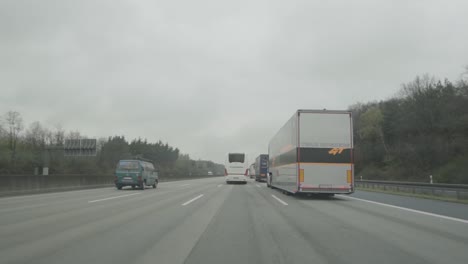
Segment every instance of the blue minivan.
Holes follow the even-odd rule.
[[[138,187],[139,189],[144,190],[145,186],[152,186],[153,188],[157,188],[158,180],[158,172],[155,168],[153,164],[149,162],[138,160],[120,160],[117,165],[115,175],[115,184],[117,189],[121,189],[125,186],[130,186],[134,188]]]

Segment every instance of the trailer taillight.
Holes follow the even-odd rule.
[[[300,169],[299,172],[299,182],[302,183],[304,182],[304,169]]]
[[[347,183],[351,184],[352,182],[352,170],[347,170]]]

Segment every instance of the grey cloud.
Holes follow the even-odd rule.
[[[465,31],[468,26],[465,11],[468,7],[467,1],[307,1],[218,1],[214,0],[196,1],[26,1],[11,0],[0,2],[0,112],[11,110],[20,111],[28,123],[38,120],[51,127],[60,122],[66,130],[78,129],[84,134],[97,137],[116,135],[166,141],[195,157],[223,162],[225,153],[231,150],[243,150],[251,156],[265,152],[269,139],[297,108],[346,108],[355,102],[388,98],[396,93],[401,83],[413,79],[415,75],[428,72],[443,78],[457,79],[468,61],[468,38]]]

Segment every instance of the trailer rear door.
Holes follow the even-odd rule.
[[[317,111],[313,112],[300,112],[299,121],[299,130],[298,167],[299,171],[298,175],[299,189],[301,192],[324,193],[351,193],[353,190],[353,157],[352,120],[351,113],[343,111]]]

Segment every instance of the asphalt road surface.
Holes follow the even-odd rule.
[[[119,191],[114,188],[108,188],[14,197],[0,198],[0,263],[126,263],[201,263],[205,264],[232,263],[360,263],[425,263],[468,263],[468,217],[464,219],[468,206],[404,197],[387,196],[382,194],[359,192],[351,196],[337,196],[333,198],[295,197],[267,188],[265,184],[251,181],[246,185],[226,185],[223,178],[206,179],[161,183],[157,189],[135,190],[128,189]]]

